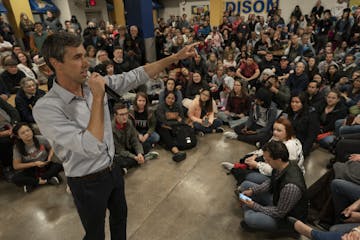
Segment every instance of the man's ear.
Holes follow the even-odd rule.
[[[59,61],[54,58],[49,58],[49,61],[51,65],[52,65],[54,69],[58,69],[57,68],[59,65]]]

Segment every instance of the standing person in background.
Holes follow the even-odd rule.
[[[45,31],[43,31],[43,27],[41,22],[35,22],[34,27],[34,31],[30,36],[30,48],[33,52],[34,53],[40,53],[43,43],[47,37],[48,35],[49,34]]]
[[[46,11],[46,16],[47,16],[44,20],[44,27],[48,30],[52,32],[57,32],[61,30],[62,30],[62,25],[59,20],[59,18],[55,16],[55,13],[54,13],[49,10]]]
[[[27,51],[30,47],[29,43],[30,37],[31,32],[34,30],[34,24],[28,17],[26,13],[21,13],[20,16],[20,29],[23,31],[24,35],[23,41],[25,46],[25,48]]]
[[[81,220],[85,231],[85,239],[105,239],[104,233],[106,209],[110,210],[109,225],[112,239],[126,239],[127,208],[124,189],[124,183],[121,169],[114,162],[114,144],[109,111],[105,94],[105,83],[120,94],[143,84],[156,74],[162,71],[170,64],[195,55],[194,47],[197,43],[187,46],[176,54],[136,69],[130,72],[103,78],[97,72],[88,77],[88,63],[85,57],[85,50],[79,37],[70,33],[55,33],[46,39],[42,51],[44,57],[48,65],[54,70],[56,77],[53,87],[43,98],[39,100],[33,110],[34,117],[43,135],[52,143],[55,153],[63,163],[65,173]]]

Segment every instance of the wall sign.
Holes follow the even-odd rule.
[[[229,1],[225,2],[225,9],[229,9],[229,7],[232,8],[235,13],[246,14],[253,13],[258,14],[262,13],[265,14],[269,12],[272,9],[273,5],[277,3],[277,6],[279,6],[279,0],[245,0],[241,1]]]

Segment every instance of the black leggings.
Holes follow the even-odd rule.
[[[0,165],[3,165],[4,167],[8,167],[12,166],[13,150],[13,145],[11,139],[8,137],[0,137],[0,158],[1,160]]]
[[[252,144],[254,144],[259,141],[261,146],[267,142],[271,137],[272,134],[271,131],[258,133],[251,135],[244,135],[241,131],[245,126],[246,123],[242,124],[241,124],[235,127],[234,130],[238,136],[237,140],[242,141]],[[248,130],[250,130],[255,131],[262,128],[261,126],[254,124],[254,125],[248,128]]]
[[[160,136],[161,142],[165,145],[166,149],[170,150],[174,147],[177,147],[177,144],[176,137],[172,135],[172,130],[167,128],[159,127],[157,130]]]
[[[15,173],[14,178],[13,176],[13,181],[16,185],[21,186],[28,185],[33,186],[37,186],[39,182],[39,178],[38,173],[41,172],[40,177],[45,180],[49,180],[50,178],[58,175],[60,171],[62,171],[63,168],[61,164],[51,162],[46,166],[43,169],[36,167],[29,168],[19,172]]]

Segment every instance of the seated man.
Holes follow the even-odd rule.
[[[240,199],[244,212],[244,221],[241,222],[241,226],[246,229],[257,229],[267,231],[271,231],[282,230],[289,227],[286,217],[291,216],[303,221],[307,216],[307,202],[305,197],[306,185],[301,169],[295,164],[289,163],[289,153],[285,144],[277,141],[271,141],[263,146],[263,156],[266,162],[274,169],[271,178],[260,185],[248,181],[244,181],[239,188],[245,196],[252,197],[252,200],[244,200]]]
[[[4,96],[10,97],[10,95],[16,93],[19,88],[20,82],[21,79],[25,77],[25,74],[17,68],[17,64],[18,64],[17,60],[12,58],[11,56],[7,56],[3,58],[3,63],[5,70],[5,71],[0,74],[0,95],[3,95],[2,99],[6,100],[8,99]]]
[[[144,163],[146,160],[150,160],[158,158],[159,154],[156,152],[149,152],[144,155],[144,151],[142,145],[139,140],[137,132],[131,121],[128,118],[129,111],[126,105],[122,103],[117,103],[114,107],[114,119],[112,122],[112,126],[115,148],[115,154],[116,160],[121,167],[126,169],[137,166]]]

